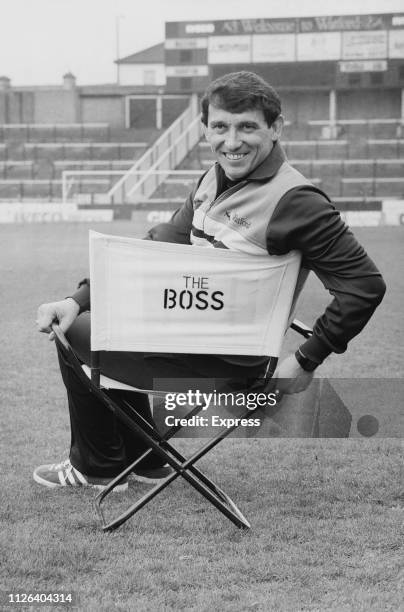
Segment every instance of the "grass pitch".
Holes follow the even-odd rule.
[[[31,472],[37,464],[65,459],[69,443],[67,403],[56,365],[54,346],[35,331],[36,308],[41,302],[55,300],[70,294],[79,279],[87,275],[87,225],[0,225],[1,435],[1,593],[0,610],[28,609],[21,605],[7,606],[8,593],[73,593],[77,610],[189,611],[339,611],[399,610],[403,600],[402,545],[403,502],[402,483],[402,439],[228,439],[200,465],[233,496],[254,526],[250,532],[239,531],[180,479],[114,534],[102,534],[91,505],[93,493],[87,490],[45,490],[32,481]],[[364,332],[352,342],[347,354],[330,358],[321,370],[321,376],[395,378],[402,376],[404,334],[400,320],[404,294],[402,228],[370,228],[355,231],[382,271],[388,285],[387,297]],[[313,278],[302,299],[298,316],[310,324],[330,298]],[[108,233],[142,236],[145,228],[117,222],[110,225],[97,225],[93,228]],[[144,490],[132,481],[127,494],[117,495],[112,502],[115,510]],[[195,446],[195,440],[179,440],[179,445],[186,450]],[[66,604],[51,609],[68,609]],[[49,609],[33,605],[31,609]]]

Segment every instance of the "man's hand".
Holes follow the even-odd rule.
[[[61,301],[43,304],[38,309],[36,323],[40,332],[49,333],[49,340],[54,340],[54,334],[51,329],[52,323],[57,322],[63,332],[67,331],[78,315],[80,307],[72,298],[67,298]]]
[[[304,391],[310,384],[314,376],[314,372],[308,372],[303,370],[293,354],[284,359],[278,366],[275,372],[272,380],[274,381],[275,387],[280,393],[280,395],[298,393]]]

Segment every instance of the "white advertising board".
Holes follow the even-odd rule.
[[[382,224],[382,215],[381,211],[361,211],[345,211],[340,213],[343,220],[348,226],[355,227],[369,227],[378,226]]]
[[[340,61],[339,66],[341,72],[380,72],[387,71],[387,60],[361,60],[357,61]]]
[[[113,213],[112,209],[79,209],[76,204],[44,203],[16,203],[0,203],[0,223],[51,223],[80,221],[83,222],[108,222],[113,220]]]
[[[341,32],[317,32],[315,33],[299,33],[297,36],[297,60],[304,61],[339,60],[341,57]]]
[[[252,35],[252,60],[254,63],[265,62],[292,62],[296,60],[296,38],[295,34],[274,34],[270,35]]]
[[[210,34],[215,32],[215,23],[203,23],[197,22],[195,23],[189,23],[185,25],[185,34]]]
[[[382,30],[374,31],[348,31],[342,33],[342,58],[355,60],[380,58],[387,58],[387,31]]]
[[[399,29],[397,30],[391,30],[389,33],[389,44],[388,57],[393,59],[397,59],[404,58],[404,29]]]
[[[384,223],[387,225],[404,225],[404,200],[384,200],[382,203],[382,211]]]
[[[182,66],[166,66],[166,77],[189,77],[208,76],[208,65],[186,65]]]
[[[242,35],[240,36],[215,36],[209,37],[208,50],[208,63],[213,64],[240,63],[251,63],[252,46],[251,35]]]
[[[187,38],[165,39],[165,49],[171,50],[176,49],[198,49],[207,48],[208,42],[207,37],[199,37],[195,38]]]

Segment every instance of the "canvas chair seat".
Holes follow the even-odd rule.
[[[125,383],[115,379],[113,379],[105,375],[101,374],[99,380],[99,386],[100,388],[144,393],[149,393],[163,398],[166,392],[163,391],[159,392],[153,389],[147,390],[149,389],[139,388]],[[85,364],[82,364],[82,369],[86,376],[90,379],[92,374],[91,367]]]

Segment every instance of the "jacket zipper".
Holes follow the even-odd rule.
[[[224,199],[233,193],[237,191],[246,185],[249,181],[241,181],[223,192],[216,198],[209,205],[204,212],[203,222],[202,227],[205,233],[205,220],[207,215],[215,204],[220,203]]]

